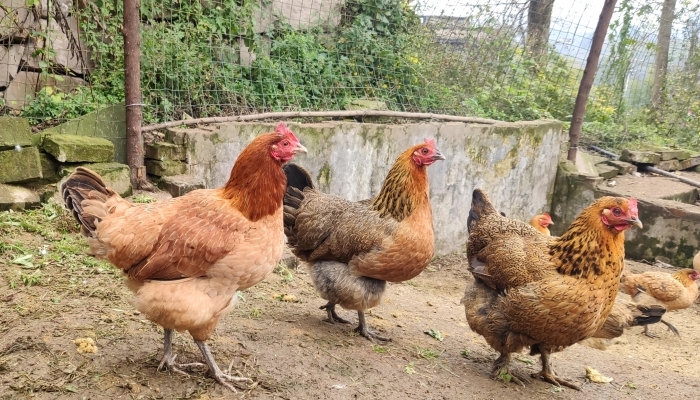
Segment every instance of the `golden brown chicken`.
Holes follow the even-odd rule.
[[[197,190],[175,199],[148,204],[134,204],[123,199],[105,184],[101,177],[88,169],[79,167],[62,186],[63,201],[82,225],[81,229],[95,257],[107,260],[125,272],[127,286],[135,293],[135,307],[148,318],[165,329],[164,355],[158,369],[165,365],[173,371],[185,374],[181,369],[202,363],[176,364],[172,348],[172,331],[188,331],[200,349],[212,374],[219,383],[235,391],[230,382],[249,380],[224,374],[217,365],[206,343],[221,317],[227,313],[235,303],[236,293],[258,283],[271,272],[281,256],[284,239],[282,220],[283,212],[282,200],[286,189],[286,179],[281,165],[291,159],[295,153],[306,150],[284,123],[280,123],[274,132],[258,136],[240,153],[225,188]]]
[[[554,225],[552,221],[551,217],[548,213],[544,213],[535,216],[530,220],[529,224],[543,234],[548,236],[550,235],[550,231],[548,227],[550,225]]]
[[[288,243],[294,254],[308,264],[314,286],[328,303],[321,308],[327,310],[328,322],[350,323],[336,315],[335,308],[337,304],[346,309],[358,311],[359,326],[354,330],[368,339],[389,340],[369,330],[366,324],[364,311],[379,304],[386,287],[386,281],[399,282],[411,279],[423,271],[430,261],[434,252],[432,214],[429,198],[427,167],[437,160],[444,160],[444,156],[436,149],[433,141],[426,139],[425,143],[411,147],[400,155],[390,170],[379,193],[375,198],[357,202],[352,202],[337,196],[325,194],[315,189],[307,172],[293,163],[285,166],[289,184],[284,201],[284,222]]]
[[[484,337],[491,347],[500,353],[492,371],[495,376],[505,372],[510,373],[514,381],[521,383],[524,379],[509,372],[511,354],[529,346],[532,354],[541,354],[542,371],[533,375],[553,384],[579,389],[576,385],[559,378],[552,372],[549,360],[550,353],[571,345],[596,334],[604,324],[614,306],[624,259],[624,231],[634,225],[640,226],[636,200],[604,196],[582,211],[563,236],[556,238],[547,237],[525,223],[508,219],[500,215],[492,205],[483,191],[476,189],[473,194],[468,224],[470,234],[467,246],[467,256],[474,281],[467,286],[462,302],[470,328]]]
[[[671,311],[683,309],[690,307],[698,297],[699,292],[696,282],[700,276],[700,271],[692,269],[682,269],[672,275],[668,273],[659,271],[648,271],[640,274],[636,274],[626,271],[623,274],[621,278],[621,291],[634,297],[637,293],[637,288],[640,288],[649,295],[653,297],[657,302],[665,307],[667,311]],[[661,319],[660,322],[664,324],[675,334],[679,336],[678,330],[671,324]],[[657,337],[648,331],[648,325],[645,325],[644,334],[650,337]]]

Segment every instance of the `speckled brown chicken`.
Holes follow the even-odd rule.
[[[613,307],[620,282],[624,256],[624,231],[634,225],[642,226],[638,216],[636,200],[611,197],[601,198],[582,211],[563,236],[556,238],[547,237],[525,223],[507,219],[498,213],[484,192],[478,189],[473,194],[468,223],[470,233],[467,249],[469,268],[475,279],[467,287],[462,301],[470,328],[484,337],[491,347],[500,353],[493,367],[494,377],[508,371],[511,354],[529,346],[532,354],[541,354],[542,371],[533,375],[553,384],[579,389],[576,385],[559,378],[552,372],[549,360],[550,353],[571,345],[596,334],[606,321]],[[511,373],[513,381],[521,383],[524,379]]]
[[[234,305],[236,292],[255,285],[270,273],[280,258],[284,244],[282,200],[286,189],[286,178],[281,166],[300,151],[306,152],[293,133],[281,122],[273,132],[258,136],[241,153],[236,161],[227,184],[222,189],[206,189],[193,191],[181,197],[150,204],[134,204],[122,198],[106,185],[100,176],[80,166],[61,187],[64,201],[81,225],[81,230],[95,256],[108,261],[125,272],[127,285],[135,295],[135,305],[147,318],[165,328],[164,355],[158,369],[164,365],[173,371],[185,374],[181,369],[201,364],[176,364],[172,348],[172,331],[188,331],[200,349],[212,374],[219,383],[234,391],[230,383],[249,379],[224,374],[218,367],[206,343],[218,322]]]
[[[550,231],[548,227],[550,225],[554,225],[552,221],[551,217],[548,213],[544,213],[535,216],[530,220],[529,224],[540,232],[545,235],[550,236]]]
[[[690,307],[698,297],[699,291],[696,281],[700,278],[700,271],[693,269],[682,269],[673,274],[659,271],[648,271],[640,274],[636,274],[625,271],[622,276],[621,281],[622,286],[621,290],[631,296],[635,296],[639,288],[643,289],[646,293],[652,297],[669,311],[684,309]],[[678,330],[672,325],[666,321],[660,319],[660,322],[664,324],[675,334],[680,336]],[[648,331],[648,325],[645,325],[644,334],[650,337],[657,337]]]
[[[421,273],[429,263],[434,252],[432,214],[429,197],[427,167],[437,160],[444,160],[444,156],[436,149],[433,141],[426,139],[425,143],[411,147],[400,155],[390,170],[379,193],[375,198],[357,202],[352,202],[337,196],[325,194],[315,189],[308,173],[302,168],[292,163],[284,167],[288,178],[288,187],[284,202],[284,222],[288,243],[294,254],[309,265],[313,285],[328,303],[321,308],[327,310],[328,322],[349,323],[335,313],[335,305],[358,311],[359,325],[355,330],[367,339],[388,340],[367,329],[364,311],[379,304],[386,287],[386,281],[397,282],[411,279]]]

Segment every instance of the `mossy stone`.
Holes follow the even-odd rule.
[[[32,146],[31,133],[30,125],[26,119],[6,116],[0,116],[0,150],[13,149],[18,145],[22,147],[28,146]]]
[[[62,134],[45,134],[42,139],[42,146],[45,151],[53,156],[60,162],[92,162],[96,163],[111,162],[114,160],[114,144],[108,140],[103,138]]]
[[[35,147],[26,147],[19,150],[10,150],[0,151],[0,183],[4,183],[21,182],[42,177],[42,168],[39,155],[39,150]]]

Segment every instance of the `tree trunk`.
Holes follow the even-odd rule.
[[[546,54],[553,6],[554,0],[530,0],[528,15],[527,33],[526,44],[529,51],[535,58],[539,58]]]
[[[654,79],[652,91],[651,106],[654,108],[660,108],[664,100],[664,94],[669,55],[671,34],[675,8],[676,0],[664,0],[660,21],[657,43],[657,51],[655,59],[655,64]]]
[[[589,94],[594,81],[602,48],[604,43],[607,32],[616,4],[616,0],[605,0],[593,38],[587,61],[577,95],[573,112],[569,133],[569,147],[567,159],[575,163],[578,147]]]

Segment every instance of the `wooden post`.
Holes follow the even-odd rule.
[[[569,132],[570,143],[567,159],[575,163],[581,130],[585,114],[588,97],[594,81],[600,56],[607,32],[616,4],[616,0],[605,0],[593,38],[591,47],[576,99]]]
[[[122,31],[124,39],[124,51],[126,119],[126,140],[127,162],[131,171],[131,182],[134,188],[142,188],[142,182],[146,182],[144,163],[144,153],[141,132],[142,118],[140,76],[140,0],[123,0],[124,11]]]

